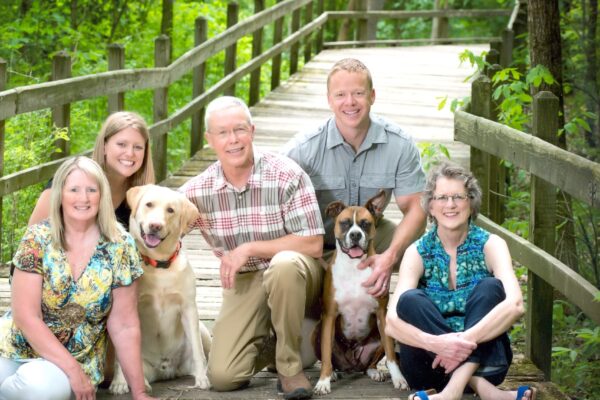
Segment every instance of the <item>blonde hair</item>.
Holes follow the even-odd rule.
[[[57,170],[52,181],[49,217],[51,233],[51,237],[54,244],[68,250],[64,234],[64,221],[62,209],[62,194],[64,186],[68,176],[75,170],[79,170],[95,180],[99,187],[100,193],[100,198],[98,214],[96,220],[101,234],[110,241],[115,242],[119,240],[120,236],[120,232],[119,225],[116,219],[112,203],[110,187],[107,179],[102,169],[98,163],[88,157],[79,156],[65,160]]]
[[[147,125],[143,118],[138,114],[130,111],[119,111],[110,115],[103,124],[97,137],[93,153],[91,158],[95,161],[106,171],[105,156],[105,144],[112,136],[129,127],[139,131],[145,141],[145,147],[142,165],[129,179],[129,187],[139,186],[151,183],[155,183],[155,176],[152,158],[150,148],[150,138]]]
[[[369,70],[364,63],[357,59],[351,58],[344,58],[335,63],[331,69],[328,75],[327,80],[327,86],[328,92],[331,78],[336,73],[340,71],[344,71],[354,73],[365,73],[367,80],[368,90],[373,90],[373,83],[371,74]]]

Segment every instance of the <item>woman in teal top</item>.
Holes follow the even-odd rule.
[[[495,387],[504,380],[513,357],[507,333],[510,328],[524,313],[522,294],[512,266],[511,258],[505,240],[472,224],[478,214],[481,201],[481,191],[475,178],[463,168],[447,162],[434,170],[429,177],[421,202],[433,226],[422,238],[408,248],[401,262],[398,284],[388,310],[386,333],[400,342],[400,367],[411,388],[419,390],[408,399],[461,399],[466,388],[471,390],[484,400],[536,399],[537,389],[523,385],[516,391],[504,391]]]
[[[95,399],[96,385],[103,379],[104,363],[108,332],[113,340],[135,400],[146,400],[141,358],[141,338],[137,307],[136,281],[143,273],[133,239],[116,221],[112,205],[108,182],[100,166],[89,158],[75,157],[64,162],[56,173],[51,191],[49,219],[29,227],[14,257],[15,270],[12,283],[12,308],[0,321],[0,399]]]

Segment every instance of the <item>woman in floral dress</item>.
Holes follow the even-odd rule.
[[[403,257],[399,273],[399,280],[388,310],[386,332],[400,342],[400,359],[401,369],[411,388],[419,390],[408,399],[452,400],[461,398],[467,386],[485,400],[535,399],[537,392],[534,387],[522,386],[516,391],[504,391],[495,387],[504,380],[513,357],[507,331],[524,313],[522,294],[513,269],[508,247],[503,239],[475,225],[481,202],[481,191],[475,178],[460,166],[446,163],[434,170],[429,178],[421,201],[433,226],[422,238],[408,248]]]
[[[15,270],[12,282],[12,308],[0,321],[0,399],[78,399],[87,400],[95,398],[96,385],[103,379],[107,332],[111,335],[134,399],[149,399],[145,392],[141,358],[141,338],[137,307],[137,280],[143,273],[133,239],[116,221],[111,200],[109,184],[100,166],[88,157],[75,157],[64,162],[56,172],[51,189],[49,219],[29,227],[20,244],[13,260]]]

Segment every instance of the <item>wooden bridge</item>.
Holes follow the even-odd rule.
[[[330,114],[326,99],[326,75],[333,62],[345,57],[358,57],[371,69],[377,96],[373,111],[397,122],[420,143],[442,144],[448,148],[453,159],[473,170],[481,180],[485,193],[483,212],[482,225],[506,238],[515,261],[529,267],[528,290],[527,343],[517,343],[517,348],[528,356],[519,355],[504,386],[510,388],[522,383],[534,383],[542,393],[541,399],[567,399],[550,381],[551,312],[552,292],[556,290],[578,306],[594,321],[600,322],[600,309],[593,301],[599,290],[540,248],[553,252],[548,240],[531,243],[501,228],[501,202],[496,157],[501,157],[541,178],[532,190],[545,191],[547,199],[556,186],[596,208],[599,202],[600,169],[598,165],[559,151],[542,140],[493,122],[489,79],[483,74],[471,86],[463,81],[470,72],[466,66],[459,66],[458,55],[466,46],[476,53],[489,49],[488,62],[508,65],[513,33],[509,28],[502,33],[503,42],[498,38],[453,39],[443,38],[426,39],[426,46],[400,46],[402,41],[386,41],[387,48],[362,34],[369,22],[381,18],[403,19],[412,17],[443,18],[466,16],[487,17],[508,16],[512,10],[466,10],[415,12],[391,11],[323,12],[323,1],[286,0],[239,23],[233,16],[229,29],[210,40],[206,40],[206,18],[197,19],[196,46],[173,63],[168,62],[169,37],[158,37],[156,43],[156,67],[140,70],[123,70],[123,52],[119,46],[109,47],[109,65],[113,71],[91,76],[61,79],[48,83],[0,91],[0,137],[3,137],[4,120],[19,114],[52,107],[54,124],[68,127],[69,104],[97,96],[108,96],[109,112],[124,108],[124,91],[154,89],[154,123],[151,127],[153,153],[158,179],[164,185],[177,188],[216,159],[210,149],[203,148],[202,121],[204,105],[223,93],[231,94],[235,83],[250,73],[250,90],[248,99],[257,129],[255,143],[260,148],[276,151],[297,132],[315,126]],[[221,295],[217,261],[197,231],[185,237],[184,246],[196,272],[198,308],[202,319],[210,327],[219,310]],[[275,375],[265,371],[257,375],[249,389],[228,394],[186,389],[189,379],[154,384],[154,394],[165,398],[194,399],[276,398]],[[378,384],[361,375],[351,375],[334,385],[330,398],[405,398],[409,393],[396,390],[388,383]],[[178,171],[168,173],[166,167],[168,133],[187,119],[192,119],[190,158]],[[0,178],[0,197],[50,178],[62,159],[50,162]],[[168,87],[190,71],[193,75],[194,96],[186,106],[169,115],[166,106]],[[323,30],[339,18],[357,19],[357,40],[345,43],[323,42]],[[212,87],[204,88],[205,62],[220,51],[226,51],[224,78]],[[250,34],[253,39],[253,59],[236,68],[235,42]],[[472,104],[454,115],[446,110],[438,111],[437,106],[442,97],[461,98],[468,95],[472,96]],[[260,70],[271,64],[271,91],[259,102]],[[6,278],[0,278],[0,308],[9,308],[10,290]],[[281,84],[281,55],[289,50],[290,78]],[[274,41],[268,49],[263,49],[262,31],[272,24]],[[535,133],[556,132],[556,125],[541,123],[544,114],[537,114],[540,121]],[[392,205],[385,211],[388,217],[399,220],[402,214]],[[544,234],[538,217],[532,225],[538,241]],[[483,42],[489,44],[440,45],[436,42]],[[98,399],[129,398],[109,395],[106,390],[100,390]],[[550,113],[544,104],[554,104],[543,96],[538,110]],[[284,21],[291,22],[288,37],[283,37]],[[0,61],[0,90],[4,87],[3,65]],[[319,372],[316,367],[308,372],[314,383]],[[532,204],[543,216],[546,205]],[[559,171],[573,171],[567,181]],[[303,54],[305,63],[299,72],[299,58]],[[237,6],[233,2],[229,14],[234,16]],[[547,157],[554,157],[554,163],[548,163]],[[301,14],[305,23],[300,27]]]

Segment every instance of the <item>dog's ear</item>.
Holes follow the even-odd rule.
[[[325,215],[332,218],[336,218],[347,206],[341,201],[335,201],[330,203],[327,207],[325,211]]]
[[[144,185],[142,186],[135,186],[129,189],[126,193],[126,199],[130,209],[131,209],[131,215],[134,216],[136,214],[140,199],[145,191],[148,185]]]
[[[386,198],[386,193],[382,188],[376,195],[367,201],[365,207],[375,218],[379,218],[383,215],[383,211],[385,206]]]
[[[180,225],[182,230],[181,234],[182,236],[190,232],[192,228],[193,223],[200,217],[200,213],[195,205],[186,197],[182,193],[181,200],[182,208]]]

